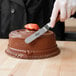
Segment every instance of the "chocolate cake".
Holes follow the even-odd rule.
[[[8,47],[6,51],[6,53],[10,55],[11,56],[23,59],[37,59],[51,57],[56,55],[60,53],[58,52],[60,52],[58,47],[57,46],[56,42],[55,35],[52,31],[49,31],[44,34],[43,35],[32,42],[28,44],[23,41],[29,36],[35,32],[36,31],[32,31],[25,29],[19,29],[21,30],[16,30],[11,32],[9,35],[9,42]]]

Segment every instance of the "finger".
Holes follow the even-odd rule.
[[[73,0],[72,3],[72,10],[71,14],[73,15],[76,11],[76,0]]]
[[[76,11],[76,7],[74,7],[73,9],[72,7],[71,15],[74,15]]]
[[[67,17],[68,19],[71,15],[72,8],[69,6],[67,8]]]
[[[61,5],[60,12],[60,20],[61,22],[65,21],[65,20],[67,17],[66,6],[66,4],[62,4],[64,5]]]
[[[57,17],[58,16],[59,8],[56,2],[55,2],[54,6],[51,17],[51,27],[53,28],[55,25]]]
[[[68,19],[71,15],[72,7],[72,3],[71,5],[72,1],[73,0],[69,0],[67,6],[67,17]]]

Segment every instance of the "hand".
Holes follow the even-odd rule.
[[[54,4],[54,5],[51,17],[51,22],[50,23],[51,27],[54,27],[56,22],[58,19],[59,16],[60,18],[60,21],[63,22],[76,12],[76,0],[56,0]],[[59,15],[60,13],[60,16]]]

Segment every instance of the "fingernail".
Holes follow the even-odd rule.
[[[52,26],[51,24],[51,28],[54,28],[53,24]]]

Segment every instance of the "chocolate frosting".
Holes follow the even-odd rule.
[[[12,31],[9,35],[9,42],[8,47],[6,51],[6,53],[10,55],[15,57],[22,58],[26,59],[26,58],[30,59],[34,58],[32,59],[38,58],[36,59],[40,58],[44,58],[56,55],[60,52],[58,48],[56,43],[55,34],[51,31],[49,31],[44,34],[43,35],[32,42],[28,44],[23,41],[27,38],[27,37],[31,35],[35,32],[37,31],[32,31],[25,29],[20,29],[22,30],[18,30]]]

